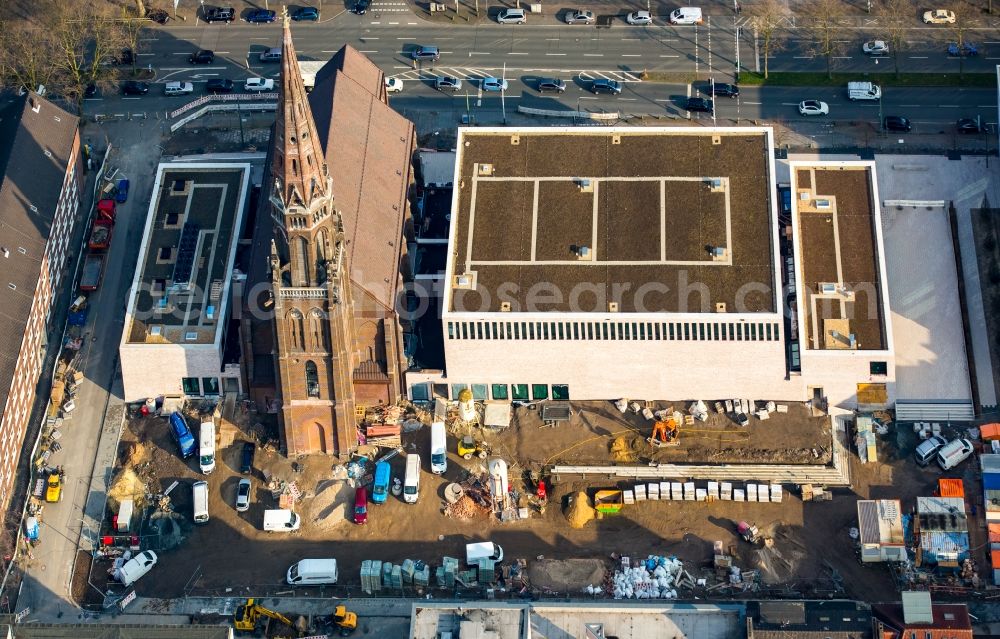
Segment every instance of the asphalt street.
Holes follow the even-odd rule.
[[[489,76],[505,77],[510,83],[502,108],[530,107],[649,114],[703,120],[712,116],[686,113],[682,107],[686,97],[703,93],[709,80],[731,83],[738,60],[744,69],[755,69],[761,59],[745,17],[706,16],[706,24],[698,27],[630,26],[617,17],[610,27],[549,23],[518,25],[447,25],[422,21],[402,1],[377,1],[364,17],[327,7],[320,23],[292,23],[299,59],[325,61],[346,42],[367,55],[390,76],[403,80],[403,91],[391,99],[407,109],[501,110],[499,94],[482,94],[478,79]],[[156,69],[156,81],[150,94],[141,97],[103,96],[87,101],[87,112],[166,111],[188,102],[190,96],[162,97],[160,85],[168,81],[191,81],[199,95],[207,79],[224,77],[239,82],[250,76],[279,77],[280,64],[261,62],[258,54],[280,43],[280,25],[206,24],[191,20],[151,29],[141,42],[138,64]],[[944,127],[961,117],[982,116],[987,123],[996,121],[996,95],[992,90],[899,88],[887,89],[882,103],[851,103],[839,88],[804,89],[743,87],[740,99],[717,99],[717,120],[799,119],[795,106],[801,99],[819,99],[830,103],[830,121],[878,121],[879,113],[909,116],[918,127]],[[914,26],[898,62],[903,71],[958,72],[959,62],[945,53],[948,28]],[[843,53],[834,60],[835,71],[856,71],[861,81],[868,72],[891,71],[893,59],[875,59],[861,53],[862,42],[879,36],[878,18],[857,18],[844,27]],[[789,40],[770,59],[770,70],[825,70],[826,60],[810,54],[808,33],[789,18]],[[1000,57],[1000,28],[970,28],[970,39],[978,39],[980,55],[962,61],[965,72],[992,71]],[[595,96],[587,90],[592,79],[607,78],[625,83],[621,96]],[[434,44],[442,50],[439,62],[415,65],[407,53],[421,44]],[[690,85],[639,81],[644,71],[674,73],[697,79]],[[535,90],[539,77],[562,77],[568,84],[565,94],[541,96]],[[447,96],[433,89],[434,78],[445,75],[465,79],[462,92]],[[191,66],[186,57],[199,48],[216,52],[215,63]]]

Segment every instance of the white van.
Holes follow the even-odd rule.
[[[881,97],[881,90],[879,86],[869,82],[848,82],[847,89],[849,99],[853,101],[860,100],[879,100]]]
[[[670,13],[669,20],[671,24],[686,25],[693,25],[702,24],[703,17],[701,8],[695,7],[681,7]]]
[[[209,521],[208,500],[208,483],[205,481],[198,481],[193,484],[193,519],[195,523],[206,523]]]
[[[443,474],[447,469],[447,442],[444,422],[432,422],[430,436],[431,464],[431,471],[435,474]]]
[[[503,549],[497,544],[493,542],[477,542],[467,544],[466,550],[467,552],[467,563],[471,565],[476,563],[481,559],[489,559],[495,562],[499,562],[503,560],[504,556]]]
[[[301,521],[300,516],[291,510],[287,509],[270,509],[264,511],[263,530],[270,532],[291,532],[299,529]]]
[[[973,453],[973,444],[967,439],[957,439],[950,442],[940,449],[938,453],[937,460],[940,467],[944,470],[948,470],[956,466],[967,459]]]
[[[149,572],[156,564],[158,560],[157,555],[152,551],[145,551],[135,556],[119,568],[117,573],[119,581],[125,586],[129,586]]]
[[[416,503],[419,497],[420,477],[420,456],[411,452],[407,457],[403,492],[404,502],[412,504]]]
[[[215,430],[213,422],[202,422],[199,431],[199,465],[200,469],[203,474],[211,474],[215,467]]]
[[[287,571],[286,580],[288,584],[295,586],[335,584],[338,580],[337,561],[332,559],[304,559],[293,565]]]

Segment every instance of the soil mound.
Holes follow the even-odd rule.
[[[135,499],[135,506],[139,506],[143,503],[146,490],[145,484],[131,468],[125,468],[119,472],[112,482],[108,492],[108,504],[111,509],[116,511],[123,499]]]
[[[578,491],[569,497],[569,502],[564,514],[571,528],[578,529],[583,527],[596,516],[596,511],[592,506],[589,498],[586,493],[582,491]]]
[[[635,456],[628,440],[623,437],[617,437],[612,442],[610,448],[610,453],[614,461],[618,463],[627,463],[635,461]]]
[[[603,561],[595,558],[587,559],[552,560],[541,560],[530,563],[528,572],[530,582],[535,588],[569,592],[578,592],[589,585],[601,586],[605,573],[605,567]]]

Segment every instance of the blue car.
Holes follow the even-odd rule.
[[[128,194],[130,184],[128,179],[122,179],[117,182],[116,194],[115,198],[118,203],[122,203],[126,202]]]
[[[274,10],[260,9],[256,9],[247,15],[246,20],[249,23],[273,23],[276,19],[276,13]]]
[[[188,458],[195,454],[196,446],[196,442],[189,428],[183,415],[180,412],[176,411],[171,414],[170,419],[171,432],[178,444],[182,458]]]
[[[291,19],[297,21],[319,21],[319,10],[314,7],[303,7],[298,9],[292,14]]]

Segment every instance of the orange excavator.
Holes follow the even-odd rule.
[[[664,420],[658,420],[654,423],[651,437],[647,440],[653,447],[672,446],[679,445],[679,429],[676,421],[673,417],[669,417]]]

